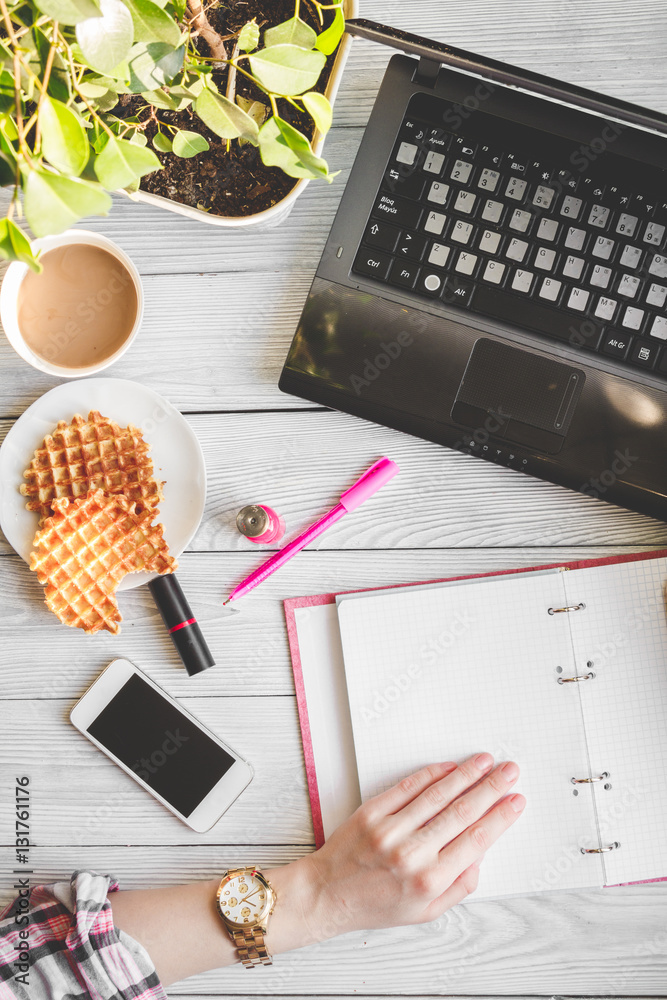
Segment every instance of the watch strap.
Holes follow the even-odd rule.
[[[272,961],[265,944],[263,931],[259,928],[248,927],[248,928],[230,931],[232,937],[243,965],[249,969],[260,965],[271,965]]]

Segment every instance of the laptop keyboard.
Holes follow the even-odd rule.
[[[512,143],[512,123],[506,123],[507,143],[492,146],[408,115],[404,120],[351,270],[415,295],[523,327],[587,352],[596,352],[667,378],[667,201],[642,184],[642,164],[627,161],[635,171],[609,171],[610,156],[583,170],[573,170],[572,145],[563,140],[561,151],[550,135],[550,160],[540,157],[538,142],[531,153]]]

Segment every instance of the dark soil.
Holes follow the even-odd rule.
[[[189,108],[182,112],[156,111],[159,120],[179,128],[199,132],[208,140],[211,149],[186,160],[169,153],[157,153],[164,169],[142,178],[141,189],[217,215],[235,217],[252,215],[267,209],[283,198],[297,183],[277,168],[264,166],[257,148],[249,144],[242,146],[233,140],[228,151],[227,143],[209,130]],[[294,0],[222,0],[217,7],[205,5],[209,21],[223,38],[238,32],[251,18],[256,18],[261,31],[288,19],[294,15]],[[313,135],[313,124],[309,116],[299,112],[286,101],[279,101],[280,115],[309,137]],[[264,95],[246,78],[237,73],[236,93],[251,100],[265,100]],[[135,114],[146,103],[139,95],[125,100],[114,112],[123,117]],[[301,4],[300,16],[319,31],[319,24],[307,1]],[[227,68],[219,72],[214,72],[213,77],[221,93],[225,92]],[[324,91],[333,61],[331,56],[316,89]],[[157,128],[155,121],[148,121],[145,131],[150,147]],[[199,42],[202,55],[209,55],[204,43]],[[235,43],[226,42],[229,53]]]

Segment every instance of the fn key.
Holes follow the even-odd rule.
[[[382,281],[386,280],[393,259],[389,254],[379,251],[362,247],[356,257],[353,265],[352,270],[357,273],[375,278]]]

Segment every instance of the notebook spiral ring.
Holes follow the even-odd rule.
[[[595,673],[591,671],[587,673],[582,675],[576,675],[571,677],[563,678],[558,678],[556,682],[560,684],[573,683],[577,683],[582,682],[595,677]]]
[[[584,609],[586,604],[581,603],[577,605],[555,608],[552,607],[548,608],[548,614],[553,615],[557,613],[565,613],[572,612]]]
[[[617,849],[621,846],[619,842],[612,842],[614,843],[604,846],[605,847],[587,849],[583,848],[580,849],[582,854],[595,854],[606,853]]]
[[[592,777],[581,778],[571,777],[571,783],[575,784],[588,783],[593,783],[605,780],[605,779],[609,778],[609,772],[604,771],[599,775]]]

